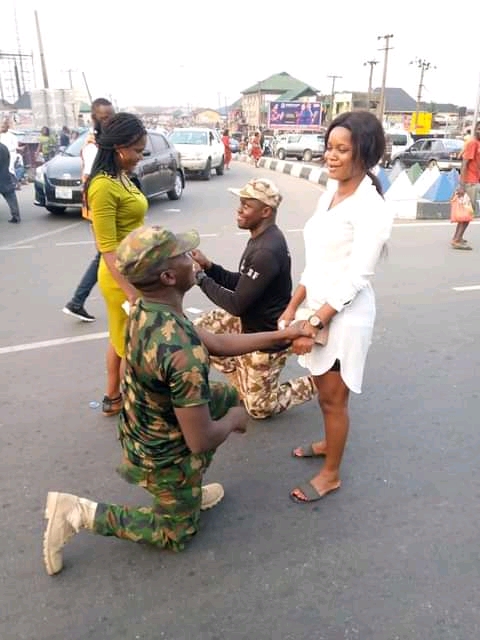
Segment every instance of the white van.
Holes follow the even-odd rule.
[[[411,146],[415,142],[409,132],[403,129],[399,128],[394,128],[392,129],[386,129],[384,134],[388,135],[389,139],[391,143],[391,162],[394,161],[396,156],[404,151]]]

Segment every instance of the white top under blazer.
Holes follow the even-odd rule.
[[[327,346],[314,345],[311,353],[299,357],[299,363],[315,375],[322,375],[332,367],[337,358],[340,362],[342,379],[352,392],[361,393],[363,375],[367,354],[371,342],[376,312],[374,292],[370,281],[386,241],[390,236],[393,220],[388,204],[378,193],[370,178],[366,176],[352,195],[329,210],[337,186],[335,181],[321,196],[314,213],[304,226],[305,266],[299,283],[306,287],[305,306],[316,311],[326,302],[338,311],[331,321]]]

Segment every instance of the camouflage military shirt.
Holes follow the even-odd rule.
[[[119,422],[120,440],[128,458],[134,465],[148,469],[170,466],[191,455],[174,412],[174,408],[192,407],[210,403],[211,393],[208,380],[209,368],[209,354],[188,318],[173,311],[170,306],[159,303],[147,302],[141,299],[131,308],[126,341],[126,370],[123,385],[124,406]]]

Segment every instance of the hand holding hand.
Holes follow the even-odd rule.
[[[304,320],[300,320],[292,323],[283,330],[285,340],[293,341],[296,339],[301,337],[314,338],[316,334],[316,329],[308,322]]]
[[[291,348],[293,352],[298,355],[303,355],[307,353],[310,353],[313,347],[314,343],[313,338],[307,337],[298,337],[292,341]]]
[[[191,251],[191,255],[194,261],[199,264],[202,269],[208,269],[210,268],[212,263],[211,262],[200,250],[196,249],[195,249]]]
[[[294,320],[295,316],[295,312],[287,307],[278,319],[277,324],[279,330],[282,330],[289,326]]]

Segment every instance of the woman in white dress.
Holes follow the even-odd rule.
[[[300,363],[311,371],[317,390],[324,423],[325,439],[294,449],[292,453],[295,457],[324,457],[324,465],[316,477],[294,489],[289,496],[297,502],[309,502],[317,500],[340,487],[340,467],[349,428],[348,400],[350,391],[360,394],[365,363],[371,340],[375,318],[375,298],[370,279],[391,231],[392,217],[382,196],[379,182],[371,171],[383,156],[385,144],[383,128],[375,116],[367,112],[350,112],[339,115],[330,125],[325,136],[325,161],[335,188],[328,188],[319,200],[316,210],[304,227],[306,266],[288,307],[279,319],[279,323],[288,324],[301,312],[318,331],[318,340],[328,332],[327,343],[323,346],[308,338],[298,338],[293,345],[294,352],[300,355]]]

